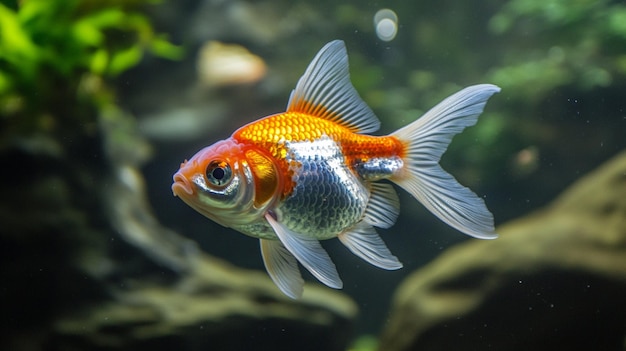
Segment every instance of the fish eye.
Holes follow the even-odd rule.
[[[222,186],[226,184],[231,180],[232,176],[232,171],[230,166],[227,162],[223,161],[217,160],[210,162],[206,169],[206,177],[208,182],[216,186]]]

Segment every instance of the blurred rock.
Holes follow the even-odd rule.
[[[575,184],[545,209],[497,228],[501,238],[493,241],[472,240],[451,249],[427,266],[411,275],[397,290],[388,324],[382,335],[380,351],[434,350],[625,350],[626,330],[626,151],[622,153]]]
[[[253,54],[244,47],[240,45],[232,44],[227,44],[216,41],[209,41],[202,45],[198,56],[197,67],[200,83],[208,87],[244,84],[248,84],[257,82],[265,76],[267,69],[266,65],[262,58]]]
[[[226,107],[219,101],[207,99],[205,103],[196,103],[191,105],[194,107],[180,107],[172,106],[162,111],[158,111],[147,115],[138,122],[138,128],[145,137],[155,142],[170,142],[168,143],[182,142],[190,140],[201,140],[211,133],[215,131],[215,126],[223,122],[224,116],[227,116]]]
[[[168,286],[140,283],[136,287],[117,293],[115,300],[102,302],[76,310],[55,322],[48,350],[132,350],[148,349],[152,351],[165,350],[244,350],[268,349],[287,350],[344,350],[350,338],[350,325],[356,311],[355,305],[346,297],[319,287],[307,287],[307,291],[301,301],[290,300],[277,290],[263,273],[245,271],[208,257],[200,257],[196,263],[194,274],[188,274],[174,285]]]

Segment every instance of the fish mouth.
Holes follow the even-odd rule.
[[[172,190],[175,196],[179,196],[181,197],[187,195],[193,195],[194,191],[191,183],[184,175],[179,172],[176,172],[173,177],[174,182],[172,185]]]

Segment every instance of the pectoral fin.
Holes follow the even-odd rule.
[[[265,218],[271,226],[282,243],[291,254],[312,274],[319,280],[326,285],[332,288],[341,289],[343,285],[334,264],[318,240],[307,238],[293,232],[280,223],[269,214],[265,214]]]
[[[266,269],[271,278],[283,293],[291,298],[296,299],[302,296],[304,281],[301,276],[296,259],[285,247],[279,240],[272,240],[260,239],[261,252]]]

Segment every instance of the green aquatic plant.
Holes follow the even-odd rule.
[[[516,97],[526,102],[539,99],[553,89],[570,85],[584,92],[599,87],[606,87],[626,76],[626,3],[606,0],[583,0],[577,1],[555,0],[511,0],[489,20],[489,29],[496,36],[516,45],[510,46],[500,65],[491,72],[491,80],[505,89],[516,90]]]
[[[114,93],[107,83],[109,79],[115,77],[137,64],[146,52],[162,57],[173,59],[179,58],[182,53],[180,48],[170,43],[167,38],[155,32],[149,19],[142,11],[146,6],[158,2],[153,0],[124,1],[120,0],[23,0],[23,1],[0,1],[0,121],[3,131],[0,140],[6,141],[6,136],[10,134],[53,129],[68,122],[89,129],[95,122],[98,110],[115,107]]]
[[[369,335],[362,335],[356,338],[350,346],[347,351],[373,351],[378,350],[378,344],[379,346],[378,340],[375,336]]]

